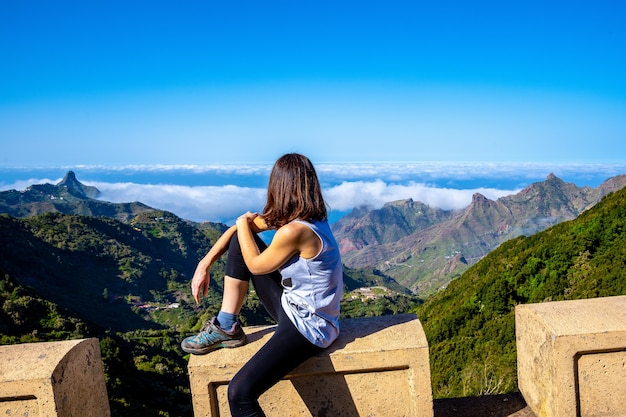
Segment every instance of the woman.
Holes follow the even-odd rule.
[[[278,324],[272,337],[240,370],[231,381],[227,390],[232,417],[264,415],[258,403],[259,396],[298,365],[332,343],[339,335],[339,306],[343,283],[342,265],[338,247],[328,224],[326,207],[316,172],[310,160],[303,155],[291,153],[283,156],[277,160],[270,175],[267,193],[267,202],[261,215],[248,212],[238,218],[235,225],[225,232],[198,265],[191,283],[193,296],[198,303],[201,295],[206,295],[210,279],[209,268],[228,249],[222,306],[218,316],[210,320],[198,335],[186,338],[181,344],[184,351],[195,354],[204,354],[219,348],[240,346],[246,342],[245,335],[237,320],[251,280],[263,305]],[[256,234],[266,230],[275,230],[275,234],[268,247]]]

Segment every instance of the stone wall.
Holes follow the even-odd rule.
[[[430,374],[428,344],[420,322],[414,314],[345,320],[341,322],[341,336],[329,349],[302,364],[260,398],[261,406],[271,416],[339,416],[434,416]],[[531,411],[524,411],[524,416],[551,417],[626,417],[626,296],[521,305],[515,307],[519,389]],[[110,410],[97,338],[80,340],[0,346],[0,415],[39,417],[110,417]],[[222,349],[203,356],[191,356],[188,367],[195,417],[229,416],[226,394],[227,384],[240,367],[272,336],[274,326],[248,327],[249,344],[235,349]]]

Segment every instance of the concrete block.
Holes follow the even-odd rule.
[[[538,417],[626,417],[626,296],[611,297],[521,305],[516,306],[515,314],[518,372],[518,386],[528,405]]]
[[[433,417],[433,405],[427,340],[419,320],[413,314],[342,320],[340,338],[321,354],[308,360],[294,370],[276,385],[262,395],[259,401],[266,415],[290,417],[303,416],[322,417],[326,416],[413,417]],[[274,326],[246,327],[249,343],[242,347],[218,350],[202,356],[191,356],[188,367],[195,417],[221,417],[230,416],[227,399],[227,384],[244,363],[269,339],[274,330]]]
[[[0,415],[38,417],[107,417],[111,416],[102,364],[99,343],[96,338],[55,342],[47,342],[0,346]]]

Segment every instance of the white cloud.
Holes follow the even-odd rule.
[[[231,224],[235,218],[246,211],[261,211],[265,200],[265,189],[234,186],[219,186],[146,185],[129,183],[89,183],[102,191],[100,199],[115,202],[123,202],[140,201],[152,207],[170,211],[183,218],[195,221],[207,220]],[[379,208],[387,202],[410,198],[432,206],[447,209],[463,208],[469,204],[475,192],[479,192],[489,198],[494,199],[516,192],[515,190],[504,190],[480,188],[469,190],[459,190],[431,187],[415,183],[405,185],[389,184],[379,180],[368,182],[346,182],[325,191],[325,197],[332,210],[348,211],[355,207],[365,205],[374,208]]]
[[[89,184],[97,187],[101,192],[99,199],[114,202],[126,202],[139,201],[151,207],[170,211],[183,218],[194,221],[210,221],[230,223],[238,216],[247,211],[261,211],[265,200],[265,189],[242,187],[232,185],[220,186],[151,185],[128,183],[105,183],[95,182]]]
[[[177,173],[184,173],[205,174],[203,173],[216,174],[253,175],[268,175],[271,169],[271,165],[263,164],[207,164],[203,165],[195,164],[152,164],[148,165],[134,164],[116,166],[106,165],[79,165],[66,168],[69,169],[81,170],[99,172],[137,172],[166,173],[170,172]]]
[[[381,179],[388,182],[400,182],[418,178],[424,182],[436,181],[444,179],[454,181],[481,179],[502,180],[508,178],[514,178],[527,181],[540,181],[546,178],[548,174],[553,173],[561,178],[580,178],[585,176],[602,177],[606,179],[612,176],[626,173],[626,164],[622,164],[528,163],[518,163],[458,162],[419,162],[414,163],[364,163],[318,164],[316,168],[321,178],[340,179],[347,181]]]
[[[380,208],[386,203],[393,201],[411,198],[431,206],[446,209],[458,209],[466,207],[471,202],[473,193],[478,192],[493,200],[517,192],[516,190],[503,190],[483,188],[469,189],[453,189],[432,187],[412,182],[406,185],[390,184],[378,180],[369,182],[345,182],[328,190],[326,196],[328,202],[332,209],[346,211],[358,206],[368,206],[372,208]]]
[[[39,184],[56,184],[60,182],[62,178],[53,179],[45,178],[31,178],[24,180],[17,180],[11,183],[0,182],[0,191],[15,190],[24,190],[32,185]]]

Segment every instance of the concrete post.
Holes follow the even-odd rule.
[[[44,417],[107,417],[111,416],[102,364],[99,343],[96,338],[55,342],[47,342],[0,346],[0,415],[15,416]]]
[[[611,297],[521,305],[516,307],[516,333],[519,387],[528,405],[538,417],[626,417],[626,296]]]

